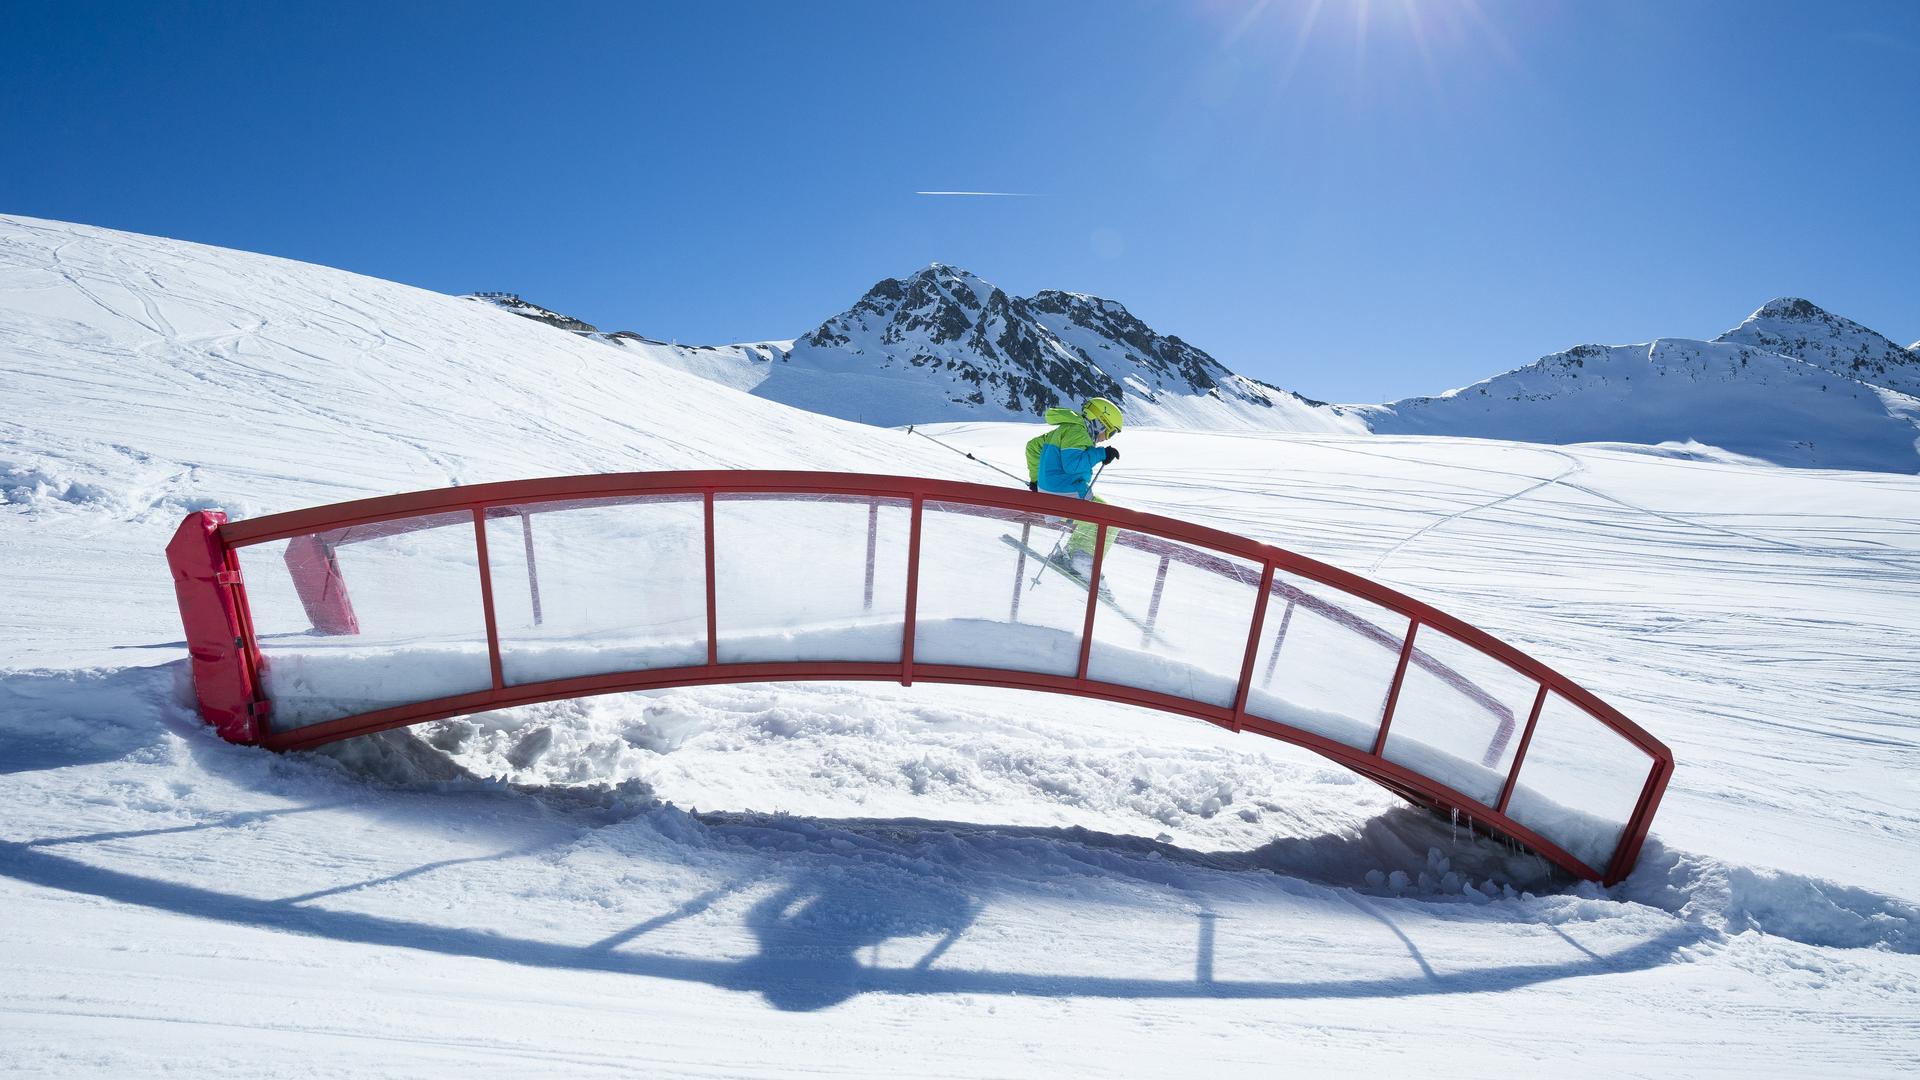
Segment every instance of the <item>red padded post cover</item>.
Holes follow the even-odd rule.
[[[237,586],[220,581],[229,572],[229,550],[218,532],[227,515],[219,511],[198,511],[187,516],[166,548],[190,657],[196,696],[201,716],[228,741],[251,744],[260,742],[264,734],[260,720],[263,700],[256,676],[257,667],[242,610],[244,595]]]
[[[331,547],[316,536],[309,534],[293,537],[286,548],[284,560],[311,624],[317,632],[327,635],[358,635],[359,628],[347,588],[334,559]]]

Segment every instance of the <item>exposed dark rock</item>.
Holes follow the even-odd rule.
[[[470,294],[466,298],[480,302],[490,304],[517,315],[576,333],[598,333],[597,328],[590,323],[552,311],[524,300],[516,294],[501,292],[481,292]]]

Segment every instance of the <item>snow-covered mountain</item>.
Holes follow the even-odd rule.
[[[770,373],[762,395],[832,415],[889,424],[939,419],[1021,419],[1037,416],[1049,406],[1100,395],[1121,403],[1133,424],[1271,430],[1355,430],[1357,426],[1323,405],[1262,382],[1234,374],[1207,353],[1177,337],[1159,334],[1114,300],[1047,289],[1029,297],[1017,297],[964,270],[936,263],[907,278],[881,280],[854,305],[802,337]]]
[[[1159,334],[1116,301],[1053,289],[1019,298],[962,269],[936,263],[909,277],[883,279],[848,309],[796,340],[721,346],[670,345],[629,331],[608,333],[507,294],[477,294],[472,298],[643,354],[650,359],[772,400],[824,414],[884,426],[955,420],[1023,420],[1037,418],[1047,407],[1103,395],[1122,405],[1130,425],[1240,430],[1358,432],[1364,427],[1347,412],[1230,371],[1206,352],[1175,336]]]
[[[1912,354],[1870,330],[1795,298],[1773,300],[1736,328],[1714,340],[1668,339],[1623,346],[1582,345],[1443,395],[1354,408],[1376,433],[1456,435],[1562,444],[1597,442],[1704,444],[1779,464],[1910,473],[1920,470],[1920,383],[1920,366]]]
[[[1920,396],[1920,355],[1880,334],[1849,319],[1832,314],[1804,299],[1788,297],[1769,301],[1739,325],[1713,340],[1752,346],[1789,357],[1870,384],[1896,390],[1911,396]]]

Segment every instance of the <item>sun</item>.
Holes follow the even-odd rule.
[[[1467,58],[1511,61],[1514,57],[1499,21],[1487,15],[1480,0],[1253,0],[1241,3],[1212,3],[1201,8],[1221,29],[1220,47],[1225,52],[1263,54],[1283,83],[1292,79],[1309,52],[1345,53],[1355,76],[1365,76],[1375,54],[1401,54],[1412,51],[1429,79],[1439,81],[1442,64]],[[1548,5],[1541,5],[1527,13],[1534,16]]]
[[[1317,78],[1366,98],[1383,85],[1419,84],[1424,93],[1443,94],[1455,82],[1470,81],[1515,65],[1515,53],[1508,43],[1513,23],[1545,17],[1552,4],[1533,4],[1492,17],[1478,0],[1219,0],[1193,8],[1220,33],[1216,59],[1235,68],[1260,70],[1270,88],[1284,88],[1310,68]]]

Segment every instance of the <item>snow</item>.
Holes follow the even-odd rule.
[[[1,217],[0,224],[0,772],[0,1071],[26,1075],[405,1076],[641,1073],[660,1076],[1270,1074],[1277,1059],[1303,1072],[1895,1075],[1920,1052],[1920,807],[1913,642],[1920,633],[1920,477],[1778,466],[1706,446],[1559,446],[1415,435],[1123,432],[1126,459],[1100,481],[1108,499],[1265,539],[1384,581],[1482,626],[1577,679],[1671,744],[1680,765],[1638,870],[1615,889],[1578,886],[1303,751],[1183,719],[1091,702],[982,688],[827,684],[708,687],[547,703],[284,756],[219,743],[192,715],[162,546],[184,511],[212,505],[246,516],[378,493],[564,472],[706,466],[827,468],[992,479],[985,470],[920,439],[794,411],[478,304],[302,264],[74,225]],[[1015,469],[1029,425],[955,424],[934,433]],[[569,645],[525,637],[528,662]]]

